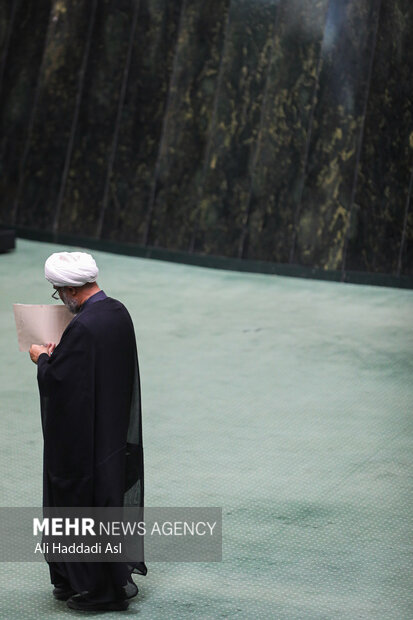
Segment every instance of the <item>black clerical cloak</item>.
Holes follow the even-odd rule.
[[[43,507],[80,507],[143,506],[144,485],[140,385],[137,351],[133,325],[130,315],[121,302],[105,296],[102,290],[83,304],[80,311],[68,325],[52,355],[43,354],[38,357],[38,376],[44,444]],[[118,598],[120,587],[127,597],[135,595],[136,589],[130,576],[132,572],[147,574],[144,562],[127,563],[49,562],[52,584],[68,582],[76,592],[103,590],[105,597],[110,591]]]

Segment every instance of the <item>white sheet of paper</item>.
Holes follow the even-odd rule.
[[[14,314],[16,325],[19,349],[21,351],[29,351],[32,344],[39,344],[43,345],[52,342],[58,344],[65,329],[74,316],[64,305],[42,305],[18,304],[13,304]]]

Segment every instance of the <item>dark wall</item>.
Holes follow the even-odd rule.
[[[92,0],[3,1],[0,8],[0,124],[0,223],[191,252],[304,265],[331,270],[413,275],[413,211],[411,204],[413,169],[413,4],[408,0]]]

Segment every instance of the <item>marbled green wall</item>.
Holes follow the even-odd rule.
[[[39,74],[45,48],[49,21],[51,2],[42,2],[39,7],[32,3],[28,5],[18,0],[0,3],[0,25],[1,59],[2,65],[0,81],[0,207],[2,220],[10,224],[14,222],[16,205],[23,170],[27,159],[28,147],[28,138],[33,120],[34,105],[39,89]]]
[[[17,202],[14,206],[14,215],[19,225],[43,229],[53,229],[56,219],[58,202],[68,145],[70,138],[79,87],[79,74],[86,45],[92,3],[85,3],[79,0],[56,1],[52,6],[42,53],[42,60],[37,76],[36,92],[31,110],[32,118],[27,134],[27,156],[19,174]],[[26,63],[32,60],[28,57]]]
[[[306,2],[299,0],[283,0],[278,6],[271,60],[267,75],[267,96],[262,109],[262,123],[251,172],[251,185],[248,201],[248,222],[242,241],[242,256],[285,263],[289,263],[295,230],[295,213],[301,201],[310,138],[313,125],[314,110],[319,79],[321,54],[328,0],[310,0]]]
[[[71,153],[66,185],[59,215],[58,229],[62,232],[94,236],[96,231],[96,223],[99,217],[107,173],[122,81],[122,76],[127,55],[133,0],[98,0],[96,13],[84,77],[83,90],[80,103],[78,119],[74,133],[73,149]]]
[[[382,1],[372,73],[358,173],[358,181],[353,204],[351,227],[346,257],[347,269],[363,271],[397,273],[400,268],[403,273],[413,274],[413,228],[411,196],[411,181],[413,170],[413,6],[410,0]]]
[[[131,40],[132,44],[129,66],[125,65],[125,95],[120,112],[118,135],[113,166],[108,183],[109,189],[106,204],[101,203],[101,217],[97,224],[96,235],[109,239],[117,239],[122,241],[142,243],[145,238],[156,188],[157,165],[161,146],[177,44],[179,26],[185,14],[181,0],[173,2],[166,0],[142,0],[134,6],[137,13],[136,27]],[[115,136],[115,126],[111,128]]]
[[[252,2],[248,0],[231,1],[215,103],[215,113],[210,128],[209,145],[202,189],[199,200],[195,241],[195,250],[221,255],[237,256],[247,205],[249,190],[251,184],[250,171],[260,128],[262,108],[266,93],[266,80],[274,39],[274,29],[277,12],[277,0],[262,2]]]
[[[321,48],[320,66],[313,117],[308,136],[309,144],[305,165],[302,193],[294,206],[295,210],[295,223],[294,244],[291,250],[291,260],[301,264],[340,270],[342,265],[343,251],[350,210],[355,167],[357,160],[357,149],[363,124],[364,106],[369,86],[369,73],[380,0],[360,0],[356,2],[349,0],[329,3]]]
[[[212,118],[220,61],[222,56],[229,0],[211,0],[207,3],[202,0],[193,0],[184,3],[182,8],[167,101],[153,182],[153,186],[146,216],[146,228],[142,242],[152,245],[174,249],[188,249],[193,229],[198,186],[201,181],[203,160]]]
[[[413,210],[411,203],[413,180],[413,45],[413,4],[408,0],[211,0],[207,3],[200,0],[53,0],[27,4],[22,0],[5,0],[0,7],[0,223],[199,253],[304,265],[330,270],[367,272],[413,275]]]

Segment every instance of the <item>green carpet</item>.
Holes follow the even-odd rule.
[[[413,291],[222,271],[94,252],[101,274],[98,282],[108,295],[120,299],[129,309],[135,325],[141,369],[147,506],[223,506],[223,562],[207,564],[148,563],[148,576],[135,578],[141,592],[126,612],[105,614],[106,619],[136,616],[142,619],[228,618],[297,620],[346,619],[408,620],[413,618],[412,498],[413,428]],[[1,299],[0,303],[1,361],[0,407],[1,425],[1,505],[6,506],[37,506],[41,504],[42,440],[35,365],[18,350],[11,303],[50,303],[52,288],[43,277],[43,264],[48,255],[68,247],[18,240],[16,252],[0,256]],[[46,563],[0,563],[0,619],[56,618],[76,614],[52,598]]]

